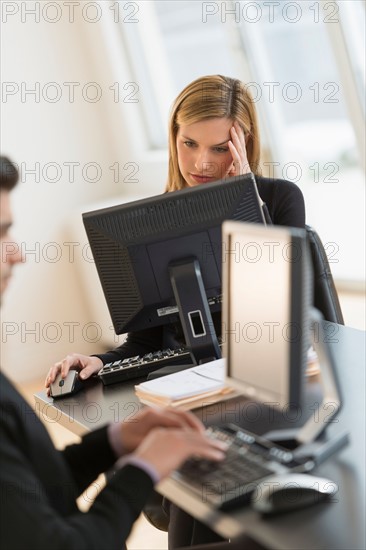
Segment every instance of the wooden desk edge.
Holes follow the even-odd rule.
[[[243,529],[243,523],[231,515],[214,509],[209,505],[198,499],[197,496],[185,489],[172,478],[167,478],[159,483],[155,488],[158,492],[176,504],[186,512],[190,514],[194,508],[194,517],[208,525],[215,525],[215,531],[225,538],[234,538],[243,534],[246,530]]]
[[[34,394],[35,402],[35,411],[39,418],[44,422],[49,422],[56,423],[78,436],[82,436],[89,431],[85,426],[57,407],[57,402],[50,400],[41,394]],[[55,410],[57,411],[55,416]]]

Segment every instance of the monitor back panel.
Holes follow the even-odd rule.
[[[297,229],[280,227],[266,227],[244,223],[226,222],[224,226],[223,270],[224,284],[224,307],[223,325],[224,353],[227,358],[229,383],[254,400],[275,407],[298,406],[301,401],[302,382],[306,359],[309,303],[307,252],[305,232]]]

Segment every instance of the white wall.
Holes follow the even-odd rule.
[[[94,353],[114,344],[114,337],[98,279],[86,248],[86,239],[81,220],[81,212],[118,202],[161,192],[165,184],[167,155],[147,153],[146,133],[140,117],[140,104],[128,102],[128,95],[132,90],[133,79],[120,33],[128,23],[114,23],[109,2],[100,2],[101,18],[96,24],[91,22],[95,14],[92,9],[84,11],[89,2],[75,2],[75,16],[71,23],[69,2],[2,2],[1,7],[1,62],[2,96],[0,104],[2,124],[1,135],[1,151],[23,167],[22,182],[13,194],[16,225],[13,232],[25,252],[26,263],[16,269],[1,312],[1,366],[19,381],[36,378],[45,374],[52,363],[71,351]],[[337,244],[332,268],[339,279],[346,278],[343,266],[353,265],[356,279],[363,268],[361,233],[364,226],[364,205],[362,200],[352,200],[352,210],[344,206],[341,213],[337,207],[343,201],[344,185],[334,186],[304,186],[309,222],[317,228],[324,242]],[[347,184],[347,197],[364,197],[364,187],[353,181]],[[86,181],[94,175],[92,166],[84,178],[82,170],[91,163],[96,163],[101,173],[99,181]],[[84,87],[93,81],[103,93],[99,101],[91,102],[93,87]],[[350,235],[345,230],[345,209],[358,225],[347,224],[354,232]],[[39,23],[27,10],[37,5],[41,8]],[[34,88],[39,83],[40,91],[39,101],[24,91]],[[75,82],[75,101],[70,101],[67,83]],[[139,17],[144,24],[149,24],[149,10],[140,10]],[[80,163],[75,169],[75,179],[71,181],[69,168],[66,163]],[[39,162],[40,180],[26,171],[35,167]],[[116,88],[115,82],[119,85],[120,94],[117,103],[110,87]],[[4,4],[19,10],[12,15],[5,14]],[[120,170],[119,181],[115,182],[113,169],[118,162]],[[55,17],[55,4],[61,19],[54,24],[46,21]],[[57,87],[62,95],[58,102],[51,101]],[[55,165],[61,173],[59,181],[50,181],[56,174]],[[120,17],[127,19],[130,12],[125,10]],[[52,6],[45,14],[42,9],[48,5]],[[6,95],[12,88],[16,93]],[[159,66],[155,72],[159,79]]]
[[[123,85],[131,80],[127,67],[119,62],[117,74],[112,71],[108,48],[112,41],[120,47],[117,25],[107,25],[106,18],[112,13],[103,6],[103,16],[97,24],[88,22],[95,16],[91,10],[84,19],[80,8],[75,8],[75,21],[70,23],[70,14],[63,3],[59,3],[62,16],[58,22],[50,23],[44,20],[56,18],[56,12],[41,13],[39,22],[23,9],[33,7],[35,3],[18,2],[19,13],[7,16],[2,11],[2,99],[1,104],[2,134],[1,153],[7,155],[22,167],[24,181],[13,194],[13,207],[16,223],[13,233],[25,253],[26,264],[17,267],[1,311],[2,343],[1,364],[3,369],[20,382],[45,375],[52,363],[72,351],[90,353],[100,351],[107,341],[114,343],[107,312],[102,323],[88,307],[86,289],[81,288],[77,264],[95,269],[83,252],[86,241],[79,214],[90,205],[110,197],[109,201],[161,192],[165,177],[164,164],[159,158],[155,164],[157,170],[147,171],[140,158],[145,145],[135,137],[143,134],[136,113],[139,105],[123,102]],[[102,91],[102,98],[95,103],[89,102],[95,89],[84,85],[95,81]],[[82,170],[89,163],[97,163],[102,174],[99,181],[89,182],[98,173],[90,166],[84,179]],[[117,80],[120,84],[122,100],[116,103],[110,88]],[[131,161],[136,165],[138,183],[129,183],[125,180],[131,172]],[[81,83],[75,90],[75,101],[71,102],[66,82]],[[39,97],[21,94],[21,90],[34,89],[37,82],[40,87]],[[120,181],[115,183],[110,165],[120,164]],[[40,181],[26,171],[34,167],[39,162]],[[73,182],[66,163],[78,162]],[[51,102],[58,88],[48,86],[53,81],[63,94],[58,102]],[[14,95],[4,95],[4,91],[18,90]],[[108,41],[103,40],[107,32]]]

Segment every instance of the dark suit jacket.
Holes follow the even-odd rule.
[[[153,488],[152,480],[145,472],[131,465],[127,465],[117,471],[97,498],[88,513],[83,513],[78,510],[75,500],[100,474],[113,466],[115,457],[108,441],[106,426],[83,437],[81,443],[69,446],[63,451],[56,450],[43,424],[5,376],[0,373],[0,438],[0,513],[1,517],[0,530],[1,547],[8,550],[77,549],[115,550],[122,547],[135,520],[141,511]]]

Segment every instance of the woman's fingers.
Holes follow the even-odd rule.
[[[251,170],[248,162],[246,150],[245,136],[243,130],[237,121],[235,121],[234,124],[230,130],[232,141],[228,141],[228,145],[233,158],[234,171],[229,175],[242,175],[250,172]]]
[[[68,355],[62,360],[56,363],[50,369],[44,382],[47,389],[55,380],[59,372],[64,379],[66,377],[70,369],[77,369],[81,371],[80,378],[86,379],[96,372],[98,372],[103,365],[102,361],[97,357],[86,356],[81,354],[75,353]]]

